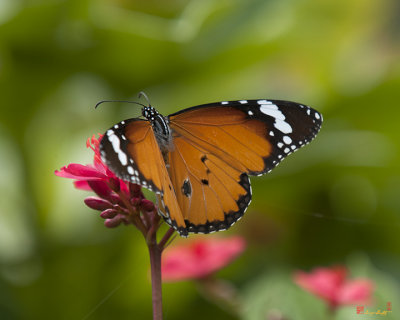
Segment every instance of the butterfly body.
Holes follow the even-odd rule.
[[[102,159],[118,177],[149,189],[158,194],[160,212],[168,223],[172,226],[184,237],[189,233],[208,233],[227,229],[242,217],[251,201],[251,187],[248,175],[262,175],[272,170],[285,157],[311,141],[319,131],[322,121],[322,115],[310,107],[287,101],[258,99],[253,100],[227,101],[192,107],[164,117],[151,106],[143,108],[142,113],[146,120],[136,118],[123,121],[108,130],[101,141],[100,148]]]
[[[168,119],[159,113],[153,106],[147,106],[142,108],[142,114],[151,124],[156,138],[159,146],[164,156],[166,152],[168,152],[172,147],[172,139],[171,130],[168,123]]]

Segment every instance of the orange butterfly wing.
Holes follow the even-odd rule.
[[[227,229],[243,215],[251,200],[251,194],[250,183],[247,175],[236,168],[231,166],[226,162],[185,137],[174,134],[174,150],[169,153],[169,171],[171,179],[176,191],[176,196],[184,218],[187,228],[186,232],[199,233],[207,233],[215,231]],[[171,213],[170,219],[173,221],[176,217]]]
[[[265,138],[267,135],[267,129],[266,124],[256,119],[248,119],[246,113],[236,108],[211,106],[204,109],[200,108],[175,115],[170,117],[170,125],[174,133],[178,136],[182,136],[196,144],[204,148],[238,170],[249,173],[256,172],[262,172],[265,166],[263,158],[269,157],[272,149],[271,143]]]
[[[169,154],[169,173],[176,191],[176,195],[184,217],[188,232],[197,233],[207,233],[220,230],[225,230],[241,218],[251,201],[251,188],[248,175],[260,175],[270,171],[286,156],[311,140],[319,130],[322,119],[316,111],[308,107],[285,101],[252,100],[254,101],[240,101],[225,102],[230,105],[211,104],[190,108],[169,116],[169,120],[173,135],[174,148]]]
[[[120,178],[142,186],[157,193],[160,199],[165,205],[162,206],[162,212],[165,217],[174,216],[174,226],[178,229],[186,227],[175,195],[175,191],[171,181],[153,130],[151,124],[147,121],[139,119],[130,119],[121,122],[108,130],[101,141],[101,154],[103,159],[109,168]]]

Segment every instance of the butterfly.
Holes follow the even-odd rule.
[[[133,118],[122,121],[107,130],[100,143],[100,153],[103,161],[119,178],[142,186],[156,193],[158,201],[159,212],[167,223],[178,231],[181,236],[186,236],[190,233],[210,233],[227,229],[242,217],[251,202],[252,194],[249,176],[259,176],[269,172],[287,156],[311,141],[320,130],[323,118],[319,112],[305,105],[288,101],[259,99],[255,100],[227,101],[205,104],[185,109],[165,117],[149,104],[141,109],[143,118]]]

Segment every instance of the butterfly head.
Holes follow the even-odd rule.
[[[155,108],[149,105],[150,106],[144,106],[142,109],[142,114],[148,121],[153,122],[159,113]]]

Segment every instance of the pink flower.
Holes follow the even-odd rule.
[[[357,279],[351,280],[347,278],[347,269],[343,266],[335,266],[330,268],[316,268],[309,273],[299,271],[294,274],[294,279],[295,283],[304,289],[316,295],[326,301],[331,309],[334,310],[339,306],[355,304],[368,304],[370,300],[374,289],[374,285],[372,281],[368,279]]]
[[[239,237],[221,238],[212,237],[207,239],[203,238],[187,242],[167,249],[163,257],[162,266],[162,276],[164,281],[180,281],[190,279],[198,279],[206,277],[229,264],[245,250],[245,242],[243,238]]]
[[[100,217],[105,218],[105,227],[114,228],[122,223],[127,224],[132,223],[136,224],[141,223],[136,219],[136,223],[132,218],[137,218],[140,209],[147,212],[155,210],[153,203],[145,199],[140,186],[124,181],[116,177],[102,161],[100,155],[99,146],[102,136],[101,134],[98,139],[94,136],[87,140],[86,146],[94,151],[94,159],[93,164],[85,165],[73,163],[63,167],[59,170],[54,171],[56,176],[73,179],[75,187],[79,189],[95,192],[97,196],[93,196],[87,197],[84,201],[87,206],[95,210],[101,211]]]
[[[60,171],[56,170],[55,173],[56,175],[61,177],[74,179],[76,181],[74,183],[77,188],[85,190],[93,190],[88,184],[89,181],[97,181],[110,182],[114,179],[114,183],[118,180],[126,190],[126,184],[115,176],[102,161],[100,154],[99,145],[102,138],[102,135],[99,134],[99,138],[97,140],[94,134],[91,138],[87,139],[86,146],[95,152],[93,165],[84,165],[73,163],[68,165],[61,168]]]

